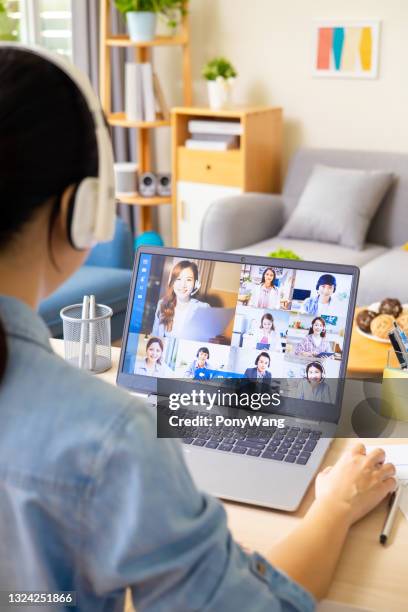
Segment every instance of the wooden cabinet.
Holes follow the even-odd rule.
[[[175,246],[190,248],[200,248],[201,224],[208,209],[214,201],[220,198],[249,191],[279,193],[281,184],[282,111],[280,108],[262,107],[215,111],[205,108],[181,107],[172,109],[171,123],[172,127],[173,218],[173,242]],[[185,142],[190,136],[187,122],[198,119],[236,122],[240,124],[239,148],[223,151],[189,149],[185,147]]]
[[[243,191],[238,187],[223,186],[196,182],[184,181],[178,181],[177,188],[177,207],[179,212],[178,227],[178,238],[179,246],[186,248],[200,248],[200,235],[201,225],[204,217],[212,203],[218,198],[237,195]]]

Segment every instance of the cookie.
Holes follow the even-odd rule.
[[[402,330],[406,333],[408,333],[408,312],[400,315],[397,319],[397,323]]]
[[[371,333],[370,326],[373,319],[379,315],[374,311],[365,309],[358,313],[356,320],[357,325],[363,332],[367,333]]]
[[[372,320],[370,325],[370,329],[373,335],[377,336],[383,339],[388,339],[388,333],[393,329],[394,317],[390,315],[386,314],[380,314]]]
[[[381,303],[379,309],[380,314],[384,314],[393,316],[395,318],[399,317],[402,312],[402,306],[401,302],[397,299],[393,298],[385,298]]]

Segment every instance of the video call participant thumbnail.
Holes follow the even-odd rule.
[[[245,370],[244,377],[251,379],[261,379],[265,380],[267,379],[271,379],[271,374],[269,370],[270,364],[270,357],[268,353],[263,350],[257,357],[255,361],[255,367],[248,368]]]
[[[297,344],[294,351],[296,356],[312,357],[325,356],[329,356],[334,353],[331,348],[330,343],[326,338],[326,324],[323,318],[319,317],[315,317],[312,322],[307,335],[303,338],[301,342]]]
[[[336,290],[336,278],[331,274],[322,274],[318,280],[316,286],[317,295],[306,298],[301,307],[301,313],[314,315],[329,314],[336,314],[336,303],[332,297]]]
[[[265,349],[277,352],[282,352],[282,347],[280,335],[278,331],[275,328],[273,315],[270,313],[265,313],[261,319],[260,325],[254,336],[254,343],[257,349]]]
[[[324,402],[327,403],[332,403],[330,388],[326,381],[324,380],[325,374],[323,365],[317,361],[309,363],[306,367],[306,375],[304,379],[299,382],[299,384],[296,395],[298,399]]]
[[[251,296],[248,305],[252,307],[274,309],[279,309],[280,305],[280,298],[278,289],[275,284],[276,280],[276,273],[272,268],[268,267],[263,272],[260,284],[254,284],[251,290]]]
[[[162,377],[169,377],[173,375],[172,371],[163,360],[163,354],[164,350],[163,341],[159,338],[153,337],[148,340],[146,347],[146,356],[142,361],[136,362],[134,373],[140,375]]]
[[[200,373],[204,374],[203,370],[211,370],[212,368],[209,362],[210,353],[208,347],[200,347],[197,352],[196,358],[188,367],[184,375],[187,378],[194,378],[198,377],[201,378]]]
[[[159,301],[156,310],[152,332],[153,336],[183,338],[187,326],[197,310],[203,308],[210,308],[209,304],[192,297],[199,292],[200,284],[197,263],[187,260],[182,260],[175,265],[172,269],[168,286],[164,296]]]

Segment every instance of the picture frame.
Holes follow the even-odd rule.
[[[381,20],[361,20],[331,19],[329,20],[315,20],[314,25],[313,50],[313,77],[373,79],[378,78],[380,36]]]

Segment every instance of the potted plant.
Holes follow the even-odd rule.
[[[301,260],[302,258],[293,251],[289,249],[286,249],[280,248],[270,253],[269,252],[268,257],[277,258],[288,259],[297,260]]]
[[[211,108],[216,109],[225,108],[230,104],[232,87],[235,82],[237,72],[229,61],[222,57],[218,57],[209,61],[204,67],[202,71],[203,77],[207,80],[209,103]]]
[[[175,28],[179,20],[180,15],[185,14],[186,8],[187,0],[115,0],[115,6],[122,14],[126,15],[127,23],[130,39],[137,42],[146,42],[154,39],[156,28],[156,17],[158,13],[164,16],[169,26]]]
[[[18,36],[16,32],[16,25],[14,20],[9,16],[7,12],[6,3],[4,0],[0,0],[0,40],[5,41],[14,41],[18,39]]]

